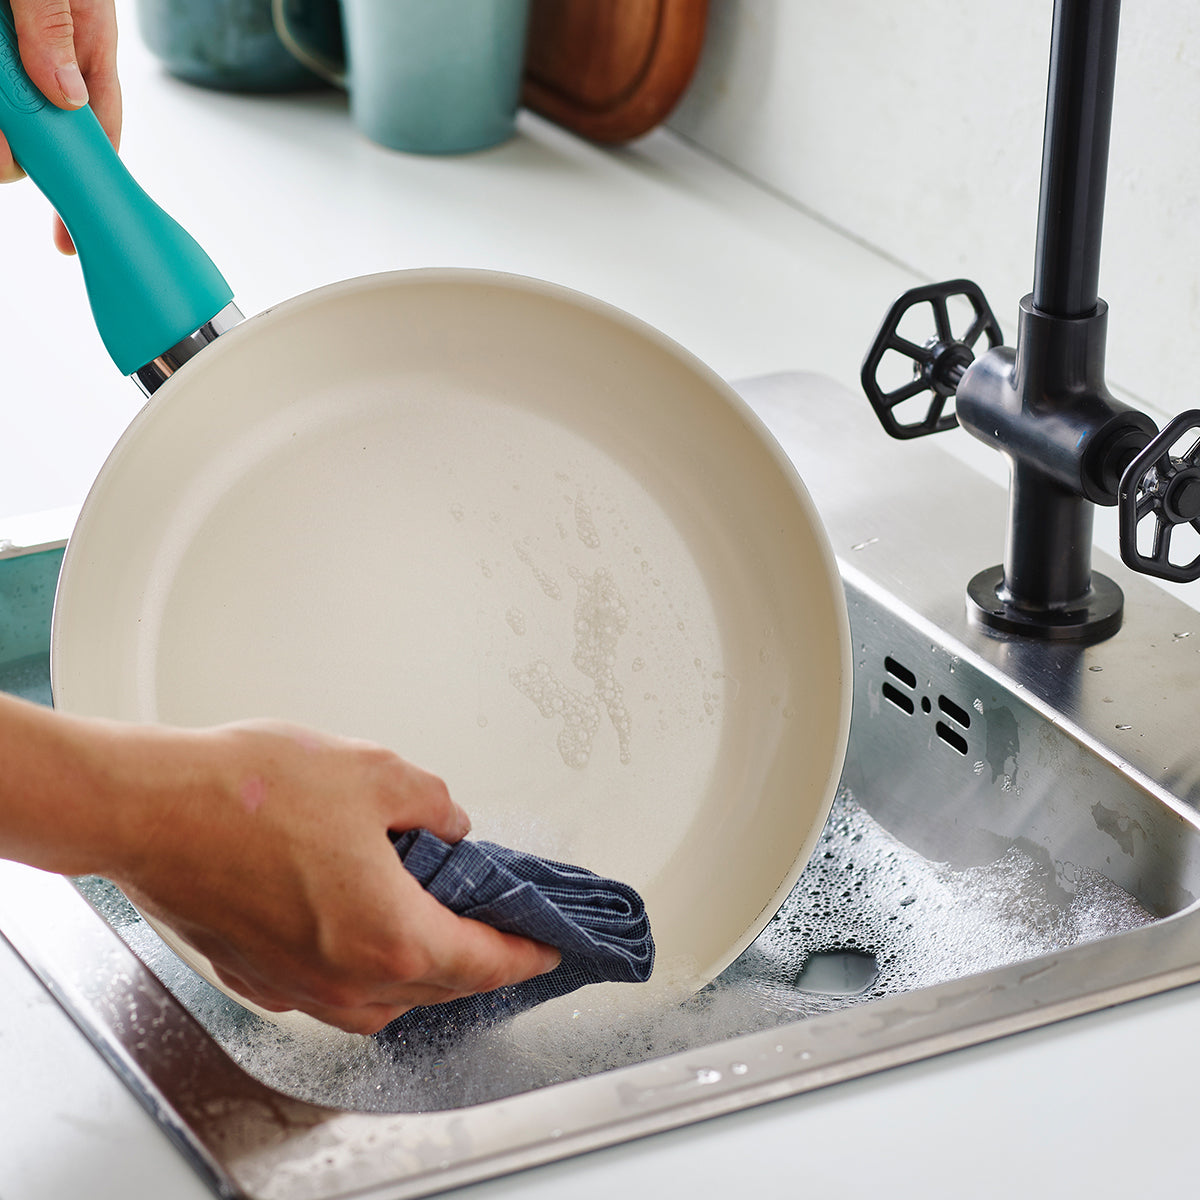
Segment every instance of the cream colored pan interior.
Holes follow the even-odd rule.
[[[318,290],[260,315],[224,336],[160,390],[129,428],[97,479],[67,550],[53,619],[52,678],[56,706],[77,713],[196,726],[270,715],[379,741],[442,776],[474,820],[475,834],[614,875],[643,892],[657,941],[659,984],[695,988],[716,975],[755,937],[796,880],[823,825],[840,772],[849,718],[850,660],[844,596],[818,515],[788,459],[728,386],[671,341],[616,309],[545,283],[476,271],[417,271],[374,276]],[[172,939],[194,967],[213,979],[205,960]]]

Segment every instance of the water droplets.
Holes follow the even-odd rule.
[[[572,624],[575,642],[571,663],[593,685],[590,693],[567,685],[543,659],[509,674],[514,687],[534,703],[543,717],[562,721],[557,743],[564,764],[580,770],[590,761],[594,740],[601,726],[601,713],[605,713],[617,736],[620,762],[629,763],[633,721],[624,699],[623,689],[615,676],[618,642],[628,625],[629,611],[608,570],[600,567],[589,576],[575,569],[571,573],[578,589]]]
[[[561,587],[551,575],[536,563],[529,548],[519,541],[513,541],[513,548],[518,558],[530,571],[542,592],[551,600],[560,600],[562,595]]]
[[[543,718],[561,720],[562,724],[557,740],[558,751],[565,765],[578,769],[585,767],[590,759],[593,741],[600,724],[599,707],[593,698],[569,687],[556,677],[547,662],[539,660],[525,668],[510,671],[510,680],[515,688],[533,702]]]
[[[576,534],[580,542],[589,549],[599,549],[601,544],[599,535],[593,519],[591,508],[584,500],[581,492],[576,497],[574,503],[574,513]]]

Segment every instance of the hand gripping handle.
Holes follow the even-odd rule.
[[[77,249],[92,311],[106,349],[122,373],[130,376],[205,325],[232,300],[232,290],[199,245],[148,197],[125,168],[89,106],[72,112],[56,108],[36,89],[20,61],[10,0],[0,0],[0,131],[9,141],[14,157],[63,218]]]

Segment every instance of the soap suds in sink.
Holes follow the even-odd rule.
[[[1049,868],[1016,847],[992,864],[960,870],[926,860],[894,839],[846,793],[840,794],[808,866],[774,921],[716,983],[682,1004],[639,1005],[637,990],[587,990],[488,1030],[463,1032],[432,1043],[414,1039],[393,1048],[331,1029],[298,1034],[262,1021],[219,993],[180,963],[112,886],[100,880],[79,881],[82,892],[243,1069],[281,1092],[330,1106],[371,1111],[429,1111],[475,1104],[773,1027],[1033,957],[1149,923],[1154,918],[1134,898],[1097,872],[1077,871],[1072,895],[1065,902]],[[879,975],[865,992],[850,997],[803,991],[795,985],[809,956],[835,949],[874,955]]]

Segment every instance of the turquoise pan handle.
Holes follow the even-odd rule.
[[[107,351],[122,373],[130,376],[209,322],[233,299],[230,287],[198,244],[145,194],[118,157],[90,107],[68,112],[53,106],[35,87],[20,62],[9,0],[0,0],[0,131],[8,138],[14,157],[60,214],[76,246],[94,318]]]

